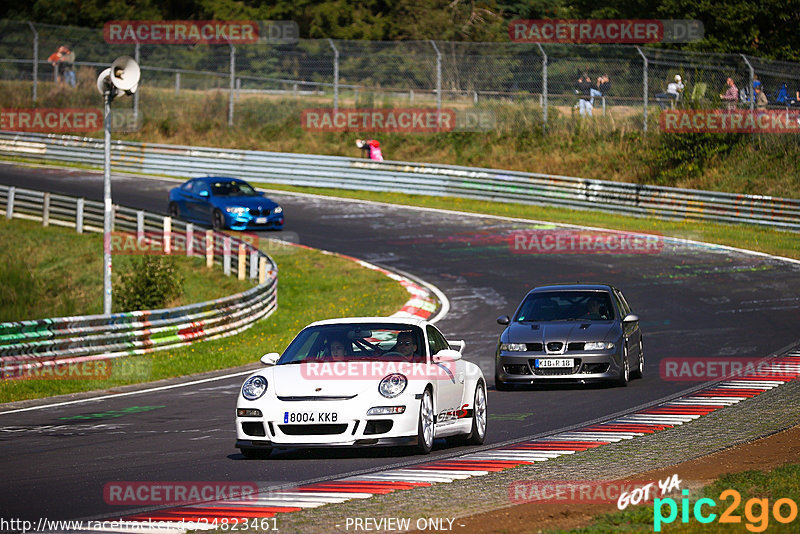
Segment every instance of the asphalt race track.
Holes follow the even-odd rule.
[[[466,358],[480,364],[490,384],[488,442],[494,443],[547,433],[647,403],[692,387],[698,383],[661,380],[658,363],[664,358],[762,357],[797,342],[800,319],[800,264],[711,247],[667,244],[652,254],[540,254],[512,251],[513,232],[536,228],[535,224],[326,198],[313,198],[277,192],[268,196],[283,204],[287,220],[283,234],[303,244],[351,255],[391,269],[402,270],[436,285],[448,296],[452,309],[439,325],[448,338],[467,340]],[[383,449],[279,451],[267,460],[245,460],[234,447],[234,407],[242,378],[236,378],[32,411],[0,414],[0,470],[4,478],[0,494],[0,517],[70,519],[126,514],[133,509],[105,504],[103,486],[112,481],[250,481],[266,487],[422,460],[418,458]],[[628,388],[569,386],[499,392],[492,390],[495,341],[501,330],[494,320],[500,315],[512,313],[525,291],[538,284],[576,281],[609,282],[621,288],[641,320],[647,361],[644,379],[632,381]],[[4,164],[0,166],[0,183],[97,199],[102,199],[102,174],[85,171],[23,168]],[[166,213],[166,192],[175,182],[114,175],[112,190],[115,203]],[[466,447],[451,449],[437,442],[433,456],[467,451]]]

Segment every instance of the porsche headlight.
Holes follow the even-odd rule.
[[[383,378],[379,384],[379,391],[382,396],[389,398],[393,398],[403,393],[407,385],[407,378],[403,375],[398,373],[394,373]]]
[[[591,350],[610,350],[614,348],[614,342],[587,342],[584,346],[584,350],[590,351]]]
[[[235,214],[239,215],[248,212],[248,208],[244,207],[226,207],[226,211],[229,213]]]
[[[245,399],[250,400],[255,400],[261,397],[267,390],[268,382],[263,376],[257,375],[247,379],[242,387],[242,394]]]
[[[504,343],[500,345],[500,351],[518,352],[522,352],[527,351],[526,344],[522,343]]]

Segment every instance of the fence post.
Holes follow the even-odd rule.
[[[357,86],[355,89],[354,87],[354,107],[357,107],[358,103],[358,95],[359,91]]]
[[[185,231],[186,233],[185,237],[186,241],[186,256],[193,256],[193,245],[194,247],[193,238],[194,240],[193,231],[193,223],[187,223]]]
[[[543,121],[544,129],[546,130],[548,119],[548,58],[543,48],[540,43],[536,43],[542,55],[542,80],[543,84],[542,97]]]
[[[263,284],[266,280],[266,257],[262,256],[259,259],[259,274],[258,276],[259,284]]]
[[[334,109],[334,113],[338,113],[339,87],[339,52],[334,43],[332,39],[328,38],[329,43],[334,52],[334,70],[333,74],[334,78],[334,100],[333,105]]]
[[[226,235],[223,240],[223,270],[225,275],[230,277],[231,271],[231,237]]]
[[[755,76],[753,67],[744,54],[740,54],[748,68],[750,73],[750,84],[748,90],[749,95],[750,93],[750,110],[753,111],[755,105],[754,82],[754,76]]]
[[[133,105],[134,123],[138,123],[139,99],[140,92],[137,88],[133,96]],[[141,66],[140,59],[140,45],[138,39],[135,45],[134,58],[136,64]]]
[[[44,192],[43,203],[42,223],[43,227],[49,226],[50,208],[50,200],[51,192]]]
[[[214,234],[213,230],[206,230],[205,240],[206,262],[206,268],[212,268],[214,260]]]
[[[12,219],[13,217],[14,204],[14,200],[16,188],[11,186],[8,191],[6,211],[6,219]]]
[[[84,209],[84,198],[77,199],[76,214],[76,233],[83,233]]]
[[[175,75],[175,93],[176,97],[179,93],[180,89],[180,72],[176,72]]]
[[[436,62],[436,83],[437,105],[437,131],[441,125],[441,109],[442,105],[441,92],[441,54],[434,40],[430,40],[430,42],[433,47],[437,57]]]
[[[239,243],[238,250],[238,263],[237,276],[238,280],[245,280],[246,259],[247,259],[245,243]]]
[[[259,258],[257,250],[251,250],[250,255],[250,272],[249,276],[252,281],[258,277],[258,258]]]
[[[171,255],[171,225],[172,219],[168,216],[163,218],[163,248],[166,255]]]
[[[137,221],[137,243],[141,243],[145,239],[144,220],[144,211],[140,210],[136,213]]]
[[[229,98],[228,121],[229,128],[233,126],[234,116],[234,96],[235,86],[234,88],[235,80],[235,46],[229,43],[230,49],[230,79]]]
[[[648,124],[648,60],[641,50],[637,45],[636,49],[643,59],[643,116],[643,132],[646,133]]]
[[[38,76],[38,47],[39,43],[38,38],[38,33],[32,23],[28,22],[30,28],[34,35],[33,44],[33,74],[32,72],[33,80],[33,101],[35,104],[37,100]]]

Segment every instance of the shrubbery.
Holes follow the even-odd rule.
[[[183,293],[183,278],[179,272],[173,259],[161,256],[143,256],[133,260],[128,268],[119,276],[114,288],[114,302],[116,311],[130,311],[162,308]]]

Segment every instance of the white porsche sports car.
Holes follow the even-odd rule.
[[[437,437],[468,444],[483,444],[487,422],[486,382],[478,366],[461,358],[465,342],[449,343],[435,326],[421,319],[372,317],[339,319],[316,322],[303,329],[282,354],[270,353],[260,359],[268,367],[251,374],[243,383],[236,410],[237,447],[246,458],[265,457],[274,448],[291,448],[357,446],[414,446],[419,453],[429,454]]]

